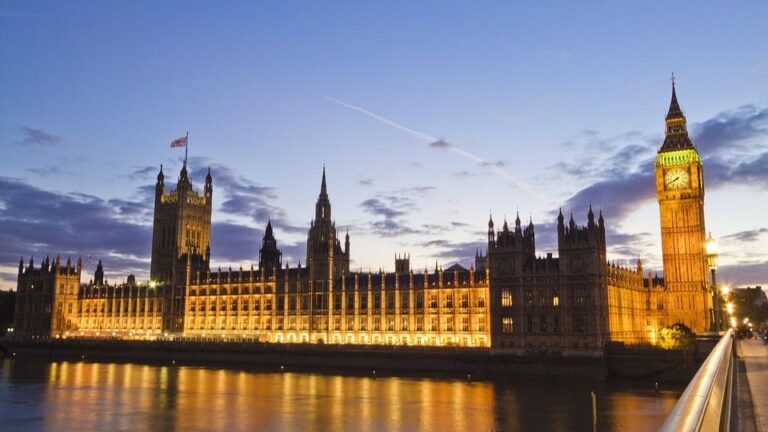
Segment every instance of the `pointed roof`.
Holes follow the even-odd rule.
[[[273,235],[273,229],[271,223],[271,219],[269,219],[268,222],[268,224],[266,228],[264,238],[274,238]]]
[[[673,74],[672,83],[672,94],[669,108],[665,119],[666,127],[664,141],[658,153],[688,149],[696,149],[688,134],[686,123],[686,119],[677,100],[675,82]]]
[[[320,195],[324,195],[323,196],[327,195],[326,176],[325,169],[325,165],[323,165],[323,169],[321,186],[321,190]]]
[[[673,75],[672,86],[672,94],[670,104],[666,118],[666,120],[684,118],[684,116],[680,107],[677,99],[675,85],[674,77]]]

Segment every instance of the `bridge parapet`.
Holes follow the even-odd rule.
[[[730,407],[733,376],[734,352],[733,329],[725,333],[704,362],[685,390],[660,429],[664,432],[681,431],[687,432],[700,431],[717,431],[730,429]]]

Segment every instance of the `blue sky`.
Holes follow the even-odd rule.
[[[468,261],[482,244],[489,210],[497,220],[534,217],[540,254],[555,250],[552,225],[558,206],[584,224],[589,203],[603,210],[609,227],[609,258],[624,263],[639,253],[649,268],[661,271],[658,210],[653,193],[651,161],[660,142],[670,94],[669,73],[676,73],[679,99],[705,163],[707,228],[722,241],[722,279],[735,284],[768,284],[768,168],[768,50],[764,23],[766,3],[660,2],[630,4],[614,2],[537,2],[533,4],[438,2],[325,3],[321,2],[1,2],[0,7],[0,268],[0,288],[13,288],[19,256],[55,254],[103,258],[109,277],[147,276],[151,231],[151,189],[161,162],[168,178],[176,178],[182,152],[168,148],[170,140],[189,131],[191,167],[199,180],[209,165],[213,169],[215,210],[212,245],[214,265],[248,265],[256,260],[266,218],[276,220],[276,237],[292,266],[300,259],[325,163],[336,225],[351,230],[354,268],[392,269],[394,253],[410,251],[415,268]],[[431,146],[427,136],[448,144]]]

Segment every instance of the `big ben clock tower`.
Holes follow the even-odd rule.
[[[665,120],[666,126],[664,142],[658,152],[655,164],[657,198],[659,202],[664,276],[667,295],[665,305],[668,318],[667,324],[683,323],[696,333],[708,331],[712,312],[712,302],[708,286],[705,250],[704,193],[703,166],[697,150],[688,135],[686,120],[678,104],[673,76],[671,103]]]

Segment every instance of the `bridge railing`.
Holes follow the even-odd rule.
[[[720,340],[706,359],[673,408],[660,430],[664,432],[681,431],[689,432],[698,431],[712,431],[729,430],[730,418],[730,398],[733,375],[734,349],[733,332],[731,328]]]

